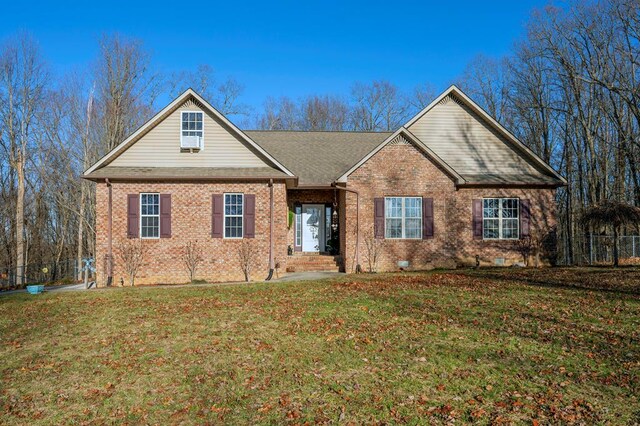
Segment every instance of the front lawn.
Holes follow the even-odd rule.
[[[232,423],[394,423],[499,422],[554,423],[640,423],[640,268],[615,270],[603,269],[488,270],[348,276],[332,281],[256,284],[236,286],[203,286],[96,290],[34,296],[19,294],[0,296],[0,424],[125,423],[173,424]]]

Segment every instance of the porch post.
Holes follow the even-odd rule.
[[[356,273],[360,273],[362,270],[359,260],[360,233],[359,230],[359,192],[355,190],[337,186],[335,182],[331,185],[337,189],[352,193],[356,195],[356,236],[355,259],[356,266],[355,271]],[[346,258],[345,260],[345,269],[346,267]],[[345,213],[346,211],[346,205],[345,207]],[[345,201],[346,203],[346,196]]]

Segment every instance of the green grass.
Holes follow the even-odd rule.
[[[116,289],[39,295],[16,294],[0,298],[0,424],[125,423],[171,424],[234,423],[407,423],[412,424],[460,422],[495,423],[631,423],[640,421],[640,269],[617,269],[494,270],[347,276],[335,281],[215,286]]]

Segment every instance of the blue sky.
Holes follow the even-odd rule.
[[[500,56],[508,53],[516,39],[524,35],[524,26],[532,10],[544,6],[546,1],[525,0],[441,1],[414,2],[243,2],[154,2],[155,8],[134,1],[66,3],[30,1],[28,9],[20,2],[4,2],[0,19],[0,39],[21,30],[28,30],[38,39],[47,60],[55,72],[60,74],[89,65],[97,53],[97,40],[102,33],[114,31],[141,39],[152,53],[154,66],[165,72],[196,68],[197,64],[210,64],[220,77],[233,76],[245,86],[243,101],[258,108],[267,96],[289,96],[293,98],[312,93],[330,93],[347,94],[353,81],[389,80],[405,90],[411,90],[418,84],[431,83],[440,91],[463,71],[466,64],[476,55]]]

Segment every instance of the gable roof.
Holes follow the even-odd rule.
[[[404,127],[402,127],[395,132],[391,134],[377,145],[374,149],[369,152],[350,168],[347,170],[339,177],[336,180],[340,182],[345,182],[350,174],[356,170],[385,146],[394,141],[399,137],[403,137],[419,149],[437,165],[441,168],[458,184],[465,183],[465,179],[453,169],[429,148]]]
[[[394,132],[300,131],[242,131],[191,89],[187,90],[86,171],[83,177],[91,180],[107,178],[139,179],[224,179],[259,178],[272,177],[297,178],[299,186],[327,186],[337,182],[346,182],[349,175],[385,146],[401,137],[421,151],[446,173],[458,186],[485,185],[505,186],[512,185],[530,185],[561,186],[566,184],[566,180],[469,98],[454,84],[404,125]],[[188,100],[195,100],[239,140],[265,160],[265,167],[246,167],[253,170],[241,170],[237,167],[176,167],[146,167],[146,165],[110,163]],[[440,107],[453,99],[452,105]],[[461,128],[468,125],[470,130]]]
[[[83,173],[85,177],[93,177],[94,172],[102,167],[106,166],[132,145],[156,125],[164,119],[171,113],[190,98],[194,99],[202,105],[205,110],[223,123],[242,140],[270,162],[286,175],[292,177],[293,173],[286,168],[270,154],[257,144],[211,105],[193,90],[189,88],[135,131],[121,143],[104,156]]]
[[[464,177],[466,184],[539,184],[560,186],[566,184],[566,180],[549,165],[520,141],[456,86],[452,85],[410,120],[404,126],[448,164]],[[454,101],[448,106],[444,106],[448,101]]]
[[[337,180],[346,171],[390,136],[390,132],[307,131],[306,131],[246,131],[247,135],[284,164],[299,178],[299,186],[328,186]]]

